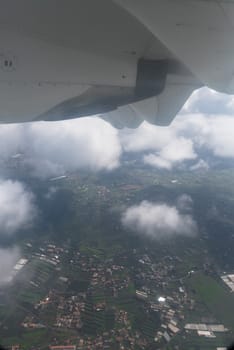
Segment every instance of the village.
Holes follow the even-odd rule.
[[[165,345],[169,343],[177,336],[181,334],[192,334],[196,333],[198,337],[215,338],[218,333],[230,331],[222,325],[215,322],[203,325],[199,322],[192,324],[186,317],[186,312],[194,310],[196,306],[195,299],[188,293],[185,281],[196,271],[190,271],[182,278],[177,278],[174,271],[176,264],[181,263],[179,257],[166,256],[161,261],[153,262],[150,254],[144,253],[139,254],[135,248],[131,253],[135,260],[134,266],[129,266],[126,255],[104,259],[96,255],[87,254],[84,248],[70,250],[53,242],[44,241],[42,245],[35,247],[29,242],[25,243],[26,253],[14,267],[12,278],[19,279],[20,275],[27,271],[31,264],[40,264],[40,272],[45,266],[53,278],[53,283],[48,286],[45,294],[32,305],[34,311],[27,313],[19,326],[27,331],[54,329],[60,331],[72,331],[77,335],[68,336],[63,342],[55,337],[51,343],[51,347],[66,346],[73,346],[77,349],[147,349],[150,344]],[[28,284],[32,291],[40,288],[46,282],[37,275],[31,276]],[[141,316],[145,323],[141,324]]]

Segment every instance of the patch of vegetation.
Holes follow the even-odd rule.
[[[204,303],[210,311],[217,319],[219,322],[224,323],[225,326],[229,327],[230,331],[234,329],[234,312],[233,314],[234,306],[234,295],[229,292],[225,287],[226,286],[221,285],[221,279],[220,283],[212,277],[203,273],[196,273],[187,281],[194,295],[194,297]]]

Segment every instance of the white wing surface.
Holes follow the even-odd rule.
[[[234,93],[234,2],[229,0],[63,0],[0,0],[0,43],[0,122],[5,123],[23,122],[41,120],[55,121],[97,114],[119,127],[135,127],[144,120],[160,125],[169,125],[195,88],[205,85],[222,92]]]

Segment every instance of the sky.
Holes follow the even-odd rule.
[[[60,122],[41,122],[18,125],[0,125],[0,235],[13,235],[20,229],[32,223],[33,219],[37,214],[36,199],[30,188],[16,179],[12,179],[7,175],[6,164],[12,159],[18,157],[27,167],[30,177],[46,179],[66,174],[79,169],[85,169],[91,172],[106,171],[111,172],[121,166],[122,156],[126,154],[138,157],[142,163],[153,168],[157,171],[162,170],[172,172],[177,169],[184,169],[195,172],[199,170],[206,171],[213,166],[212,159],[234,161],[234,96],[229,96],[217,93],[204,87],[194,93],[169,127],[158,127],[145,122],[136,129],[129,129],[117,130],[105,121],[97,117],[92,117]],[[127,229],[154,239],[176,235],[194,236],[197,231],[197,225],[193,217],[192,204],[192,198],[186,198],[186,194],[182,194],[173,205],[166,203],[148,202],[147,198],[142,202],[126,209],[121,218],[122,225]],[[7,261],[3,276],[0,275],[0,283],[4,280],[9,268],[21,252],[14,248],[0,251],[0,264]]]

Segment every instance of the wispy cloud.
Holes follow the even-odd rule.
[[[12,247],[14,248],[6,249],[0,249],[0,267],[1,265],[0,272],[0,286],[7,284],[9,282],[9,278],[13,270],[13,268],[15,264],[20,257],[20,252],[18,248],[16,247]]]
[[[36,211],[34,203],[34,196],[30,191],[25,188],[23,184],[17,181],[5,180],[0,180],[0,234],[5,235],[10,235],[14,233],[19,229],[23,228],[31,223],[35,216]]]

